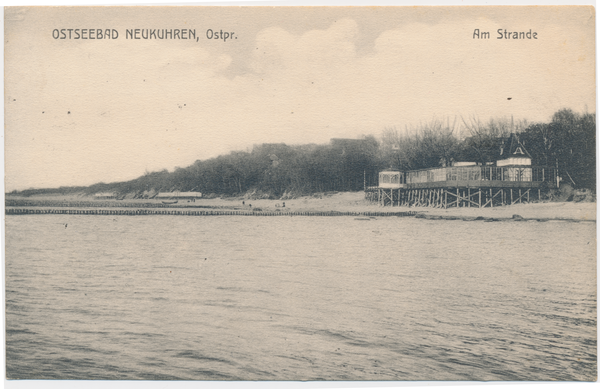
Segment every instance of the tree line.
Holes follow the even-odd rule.
[[[364,136],[360,139],[332,139],[329,144],[287,145],[282,143],[256,145],[249,151],[236,151],[218,157],[196,162],[190,166],[169,171],[149,172],[134,180],[116,183],[100,183],[85,187],[63,187],[56,189],[32,189],[14,193],[24,195],[51,193],[82,193],[115,192],[117,196],[152,197],[159,192],[186,191],[197,191],[208,195],[229,196],[248,195],[260,198],[284,198],[330,191],[361,191],[364,185],[375,185],[378,172],[384,169],[391,168],[405,171],[451,165],[454,161],[469,161],[483,164],[495,161],[499,149],[498,140],[514,132],[531,155],[533,165],[557,167],[562,178],[575,187],[596,189],[595,114],[574,112],[567,108],[554,113],[549,123],[514,122],[508,119],[491,119],[483,123],[476,117],[451,120],[435,120],[399,131],[395,128],[386,128],[378,138],[372,135]]]
[[[512,133],[517,134],[519,140],[532,157],[532,165],[557,168],[564,182],[578,188],[587,188],[595,191],[596,183],[596,132],[595,113],[576,113],[569,109],[561,109],[554,114],[549,123],[529,123],[524,120],[515,122],[511,119],[493,119],[483,122],[476,117],[462,118],[453,122],[436,120],[407,129],[402,133],[393,128],[384,129],[380,141],[379,162],[401,171],[422,169],[443,166],[450,166],[453,162],[463,161],[476,162],[483,165],[498,160],[501,139],[505,139]]]

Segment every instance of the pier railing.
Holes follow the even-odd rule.
[[[504,166],[500,167],[494,166],[463,166],[459,167],[447,167],[410,171],[406,173],[406,184],[413,184],[437,182],[452,181],[495,181],[518,182],[547,182],[551,187],[556,183],[557,171],[555,168],[551,168],[539,166]]]

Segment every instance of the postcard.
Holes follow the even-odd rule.
[[[596,94],[595,9],[590,6],[120,6],[25,7],[5,7],[5,345],[7,386],[30,380],[192,381],[196,382],[295,381],[595,381],[597,377],[596,196]]]

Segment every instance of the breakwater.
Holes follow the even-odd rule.
[[[216,206],[204,205],[191,203],[171,204],[166,204],[154,202],[100,201],[102,200],[84,201],[56,200],[45,200],[9,199],[5,199],[5,207],[57,207],[80,208],[206,208],[220,208]]]
[[[386,216],[407,217],[414,216],[418,213],[414,211],[400,212],[349,212],[327,211],[318,212],[314,211],[289,212],[277,211],[246,211],[224,210],[217,210],[201,211],[197,210],[133,209],[54,209],[32,208],[8,208],[4,211],[6,215],[58,214],[81,215],[110,215],[129,216],[152,215],[168,215],[191,216],[347,216],[380,217]]]

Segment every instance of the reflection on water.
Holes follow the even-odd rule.
[[[596,376],[596,298],[595,223],[435,221],[393,217],[367,221],[346,217],[217,217],[32,215],[6,217],[6,330],[7,372],[8,378],[241,380],[593,380]]]

